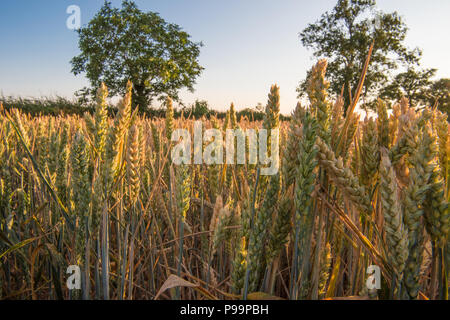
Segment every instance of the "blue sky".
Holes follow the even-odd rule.
[[[194,94],[183,92],[182,97],[187,104],[198,98],[207,100],[213,108],[224,111],[233,101],[238,109],[249,106],[254,106],[259,102],[265,104],[270,86],[274,83],[280,85],[282,113],[288,114],[296,105],[296,86],[314,62],[311,53],[301,46],[298,34],[307,24],[316,21],[324,11],[333,9],[336,0],[281,0],[277,1],[261,0],[230,0],[226,1],[204,0],[144,0],[136,2],[140,9],[158,12],[166,21],[178,24],[191,35],[194,41],[201,41],[205,44],[201,51],[200,62],[206,69],[197,81]],[[103,4],[103,0],[1,0],[0,5],[0,94],[33,97],[57,95],[72,97],[75,91],[88,84],[83,76],[76,77],[70,73],[70,59],[78,54],[77,33],[66,28],[67,13],[66,8],[72,4],[80,6],[82,24],[87,24],[89,20]],[[438,68],[438,77],[450,77],[450,43],[446,34],[450,28],[450,1],[446,0],[377,0],[378,8],[387,12],[396,10],[402,15],[410,30],[406,42],[409,47],[421,47],[424,53],[422,63],[424,67]],[[116,6],[120,6],[121,0],[111,2]]]

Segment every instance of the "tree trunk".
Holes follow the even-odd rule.
[[[146,86],[137,84],[138,85],[134,85],[132,104],[134,107],[138,106],[140,114],[141,113],[143,113],[147,111],[148,105],[148,99],[145,93],[145,87]]]

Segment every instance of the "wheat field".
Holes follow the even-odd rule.
[[[103,85],[98,91],[95,115],[31,117],[15,109],[0,111],[0,299],[421,299],[447,299],[449,260],[449,166],[450,144],[448,118],[433,106],[413,110],[405,98],[388,109],[388,104],[378,99],[376,116],[364,118],[354,111],[361,91],[356,92],[345,114],[342,96],[332,100],[327,94],[326,60],[321,60],[313,67],[308,89],[309,104],[302,106],[299,102],[288,122],[280,121],[279,88],[274,85],[269,92],[264,122],[238,119],[232,106],[225,120],[201,118],[204,128],[229,129],[280,129],[280,169],[276,175],[260,176],[261,164],[174,165],[171,160],[171,134],[178,128],[193,130],[194,119],[174,119],[171,99],[166,100],[166,118],[152,119],[139,116],[132,107],[130,83],[115,117],[107,117],[107,88]],[[66,284],[70,265],[80,266],[82,289],[69,290]],[[372,265],[378,266],[381,273],[380,289],[367,288],[368,267]]]

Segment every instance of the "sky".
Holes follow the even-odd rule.
[[[265,105],[271,84],[278,84],[280,88],[281,113],[288,115],[297,103],[295,88],[315,62],[311,52],[302,46],[298,35],[308,24],[316,21],[322,13],[335,7],[336,0],[281,0],[277,1],[261,0],[137,0],[137,5],[141,10],[157,12],[168,22],[178,24],[191,35],[193,41],[203,42],[199,62],[205,69],[197,81],[194,94],[183,90],[181,97],[187,105],[197,99],[206,100],[213,109],[225,111],[233,101],[238,110],[247,107],[253,107],[260,103]],[[67,6],[76,5],[81,8],[81,24],[86,25],[102,5],[103,0],[1,0],[0,8],[0,95],[30,97],[62,96],[72,98],[75,91],[89,84],[83,76],[74,76],[71,72],[70,59],[79,54],[77,34],[66,27],[66,21],[69,16],[66,12]],[[450,0],[377,0],[378,9],[387,12],[397,11],[403,18],[409,28],[406,44],[409,48],[418,47],[423,50],[422,66],[437,68],[437,78],[450,76],[450,44],[447,33],[450,28]],[[121,0],[112,1],[114,6],[120,7]]]

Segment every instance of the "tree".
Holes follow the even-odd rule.
[[[425,98],[427,103],[432,106],[437,102],[438,106],[438,109],[448,114],[450,120],[450,78],[442,78],[433,82],[425,94]]]
[[[208,116],[210,111],[209,108],[208,102],[205,100],[196,100],[192,106],[192,113],[195,118],[198,119],[204,116]]]
[[[199,64],[198,58],[202,44],[190,41],[190,35],[183,31],[178,25],[167,23],[157,13],[149,12],[143,12],[131,1],[123,1],[121,9],[113,8],[110,2],[106,1],[103,6],[86,27],[78,29],[80,54],[71,60],[72,72],[76,75],[85,73],[91,84],[90,93],[94,93],[103,81],[106,84],[112,96],[124,93],[127,81],[131,80],[133,84],[133,98],[134,104],[138,104],[141,110],[145,110],[154,98],[167,95],[178,101],[178,91],[184,87],[193,92],[193,85],[203,69]]]
[[[435,69],[431,69],[417,70],[411,67],[407,69],[407,71],[397,74],[389,85],[383,88],[380,93],[380,97],[384,99],[396,101],[400,100],[400,98],[405,97],[409,100],[409,106],[415,106],[419,103],[424,101],[426,96],[425,95],[432,83],[431,79],[435,74],[437,70]]]
[[[408,50],[403,43],[408,29],[397,12],[389,13],[380,12],[375,10],[375,0],[339,0],[331,12],[325,12],[320,19],[313,24],[309,24],[300,34],[301,43],[306,47],[312,49],[315,57],[328,59],[327,76],[330,80],[332,93],[339,94],[344,87],[345,109],[350,103],[350,91],[354,93],[372,41],[374,41],[374,46],[369,67],[366,75],[363,92],[367,97],[375,95],[383,83],[387,83],[391,71],[396,69],[400,63],[407,65],[413,65],[418,63],[421,53],[420,49]],[[307,79],[300,84],[297,90],[300,97],[305,93]]]

